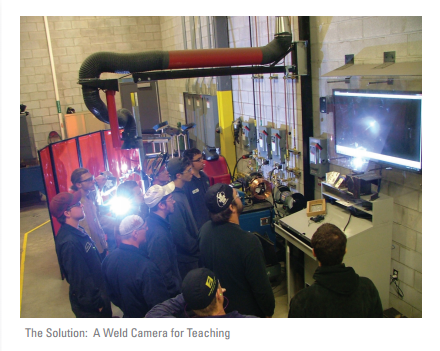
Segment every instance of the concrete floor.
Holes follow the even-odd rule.
[[[57,260],[53,235],[50,221],[48,223],[29,233],[27,237],[25,257],[21,306],[21,318],[75,318],[70,306],[68,295],[68,282],[62,280]],[[25,234],[49,220],[49,215],[46,202],[34,199],[21,201],[20,216],[20,252],[21,262],[23,258],[23,245]],[[285,280],[273,289],[276,299],[274,318],[286,318],[288,311],[285,283]],[[112,305],[113,316],[123,317],[120,309]]]

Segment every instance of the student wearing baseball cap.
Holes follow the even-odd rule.
[[[101,318],[112,317],[111,305],[110,301],[105,292],[104,281],[101,269],[101,257],[93,241],[83,228],[78,223],[83,220],[85,216],[81,199],[81,192],[78,191],[74,193],[62,192],[54,196],[50,203],[49,208],[51,214],[62,225],[56,236],[55,240],[57,256],[61,271],[66,280],[69,284],[69,297],[72,310],[77,318]]]
[[[170,297],[167,291],[161,274],[157,266],[139,248],[146,240],[148,227],[146,221],[137,215],[129,215],[122,220],[119,226],[120,245],[103,260],[102,267],[106,288],[111,301],[123,311],[125,318],[142,318],[155,305],[162,302]]]
[[[200,245],[201,259],[205,267],[215,271],[218,278],[227,289],[227,296],[230,302],[225,311],[230,312],[236,309],[239,313],[261,317],[269,317],[273,315],[275,306],[275,300],[269,279],[266,273],[266,267],[262,245],[255,235],[240,228],[239,223],[239,217],[243,209],[240,197],[235,189],[226,184],[218,183],[210,187],[205,196],[206,204],[210,212],[211,220],[204,224],[200,231]]]
[[[170,230],[170,225],[167,217],[174,212],[174,206],[175,202],[173,198],[173,191],[176,189],[173,181],[164,186],[156,185],[151,186],[147,191],[145,195],[145,202],[150,209],[150,214],[147,219],[149,228],[147,232],[146,242],[139,247],[157,266],[161,272],[163,278],[170,297],[174,297],[180,293],[181,285],[181,278],[178,267],[176,255],[176,248],[173,242]]]
[[[145,317],[150,318],[183,317],[189,317],[194,315],[198,317],[237,318],[256,317],[249,315],[243,315],[236,311],[225,313],[224,304],[228,305],[228,301],[224,295],[226,289],[222,288],[219,281],[214,273],[210,270],[206,268],[198,268],[189,272],[183,281],[182,286],[182,293],[175,298],[166,301],[153,307]]]

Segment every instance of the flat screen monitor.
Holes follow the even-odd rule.
[[[390,91],[351,90],[334,89],[333,93],[336,153],[357,158],[362,158],[421,173],[422,165],[422,92]]]

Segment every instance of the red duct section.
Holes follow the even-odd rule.
[[[261,48],[237,48],[233,49],[229,48],[225,48],[221,49],[179,50],[168,52],[169,56],[169,62],[168,69],[197,68],[223,66],[250,65],[253,64],[261,64],[263,57],[263,53]]]
[[[117,149],[121,149],[121,144],[119,134],[119,125],[117,113],[116,108],[115,95],[115,91],[109,90],[107,90],[106,93],[107,104],[108,108],[109,122],[111,127],[112,135],[112,139],[113,147]]]

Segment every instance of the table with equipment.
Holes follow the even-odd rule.
[[[370,278],[378,289],[384,310],[389,306],[389,282],[391,257],[393,210],[393,198],[382,194],[378,197],[369,195],[361,196],[357,199],[345,191],[340,190],[327,183],[321,183],[322,199],[326,199],[327,212],[321,222],[315,222],[308,217],[306,209],[280,219],[278,224],[275,224],[275,232],[286,240],[287,297],[289,303],[293,295],[293,283],[291,275],[289,242],[304,253],[304,278],[306,287],[314,283],[313,275],[318,265],[317,259],[313,256],[310,241],[317,228],[324,223],[331,223],[340,228],[347,235],[347,252],[343,261],[346,265],[353,267],[357,274]]]

